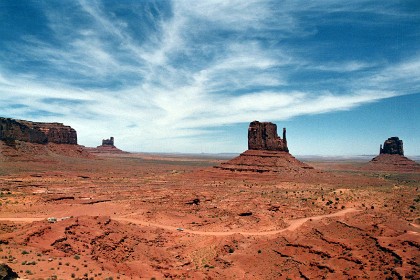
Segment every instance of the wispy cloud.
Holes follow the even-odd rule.
[[[308,20],[320,17],[318,13],[369,13],[396,18],[388,12],[393,6],[384,5],[375,10],[364,1],[353,1],[351,6],[338,1],[311,2],[303,6],[287,0],[282,5],[276,1],[204,1],[144,2],[130,19],[120,15],[121,10],[130,11],[128,4],[81,0],[71,6],[72,12],[64,14],[56,7],[45,5],[41,7],[47,20],[44,24],[52,31],[49,39],[23,35],[20,42],[9,42],[9,53],[19,53],[23,60],[15,65],[9,61],[0,71],[0,100],[2,115],[46,121],[62,121],[77,128],[81,144],[94,145],[102,138],[112,133],[123,137],[126,149],[144,149],[160,151],[171,151],[175,145],[167,146],[168,141],[176,141],[178,150],[185,151],[189,145],[196,145],[210,133],[207,129],[254,120],[285,120],[301,115],[348,110],[364,104],[395,96],[420,92],[420,57],[414,56],[402,57],[400,61],[390,62],[382,57],[370,60],[360,57],[344,56],[338,61],[327,60],[317,53],[324,43],[317,44],[313,38],[319,31],[315,23],[308,25]],[[308,37],[307,52],[299,51],[303,48],[290,49],[301,39],[304,45]],[[148,22],[147,28],[141,26],[140,21]],[[300,74],[305,74],[308,78],[302,82]],[[0,52],[1,59],[6,59],[6,53]]]

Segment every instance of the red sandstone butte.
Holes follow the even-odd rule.
[[[88,148],[89,152],[97,154],[117,154],[128,153],[117,148],[114,144],[114,137],[110,137],[109,139],[103,139],[102,141],[102,145],[98,146],[95,148]]]
[[[279,151],[283,151],[288,152],[287,142],[286,137],[286,130],[287,129],[283,128],[283,140],[277,134],[277,125],[270,122],[264,122],[254,121],[250,123],[248,130],[248,150],[260,150]]]
[[[403,141],[396,137],[390,137],[384,142],[384,146],[380,145],[380,154],[371,160],[363,169],[372,170],[395,171],[408,171],[406,172],[416,171],[420,170],[420,165],[414,161],[404,156]]]
[[[383,148],[381,144],[380,147],[380,154],[397,154],[403,156],[404,156],[403,143],[404,142],[397,137],[389,137],[384,143]]]
[[[298,160],[291,155],[287,146],[286,133],[286,129],[283,127],[283,139],[278,136],[276,124],[269,122],[264,122],[254,121],[250,123],[248,130],[248,150],[241,154],[237,157],[216,167],[225,170],[235,171],[268,172],[299,172],[305,169],[312,169],[314,168]]]

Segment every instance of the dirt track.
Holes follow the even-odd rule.
[[[210,236],[226,236],[234,234],[241,234],[245,236],[259,236],[274,235],[282,232],[289,231],[294,231],[302,225],[309,220],[319,220],[325,218],[334,217],[338,217],[343,216],[349,213],[360,211],[354,208],[350,208],[348,209],[342,210],[332,214],[322,215],[298,219],[289,221],[290,225],[286,228],[278,230],[257,232],[235,231],[198,231],[181,228],[179,228],[172,226],[153,223],[148,222],[130,218],[120,217],[112,217],[112,219],[118,221],[127,222],[139,225],[152,227],[159,228],[171,231],[181,231],[187,233],[199,235]],[[47,218],[0,218],[0,221],[7,221],[27,223],[44,220]]]
[[[257,232],[235,231],[198,231],[186,229],[182,229],[183,232],[188,233],[199,235],[212,236],[226,236],[234,234],[241,234],[245,236],[261,236],[272,235],[280,233],[286,231],[293,231],[295,230],[309,220],[317,220],[330,217],[335,217],[344,216],[345,214],[357,211],[359,211],[353,208],[349,208],[332,214],[325,215],[321,215],[310,217],[293,220],[289,221],[290,225],[286,228],[278,230]],[[141,221],[136,219],[124,218],[115,217],[114,220],[129,222],[146,226],[150,226],[164,229],[169,230],[180,230],[176,227],[163,225]]]

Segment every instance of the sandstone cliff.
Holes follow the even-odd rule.
[[[389,137],[384,143],[383,148],[381,144],[380,149],[380,154],[397,154],[403,156],[404,154],[403,145],[403,141],[401,140],[397,137]]]
[[[254,121],[250,123],[248,130],[248,150],[262,150],[279,151],[283,151],[288,152],[287,142],[286,137],[286,130],[287,129],[283,128],[283,140],[277,134],[277,125],[270,122],[264,122]]]
[[[49,123],[33,122],[22,120],[17,120],[9,118],[0,118],[0,140],[8,142],[17,140],[27,142],[41,144],[53,143],[60,144],[70,144],[77,145],[77,134],[75,130],[69,126],[66,126],[60,123]]]

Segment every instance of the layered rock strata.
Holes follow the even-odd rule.
[[[286,128],[283,129],[283,139],[277,135],[277,126],[270,122],[262,122],[254,121],[250,123],[248,131],[248,150],[241,154],[237,157],[216,167],[225,170],[235,171],[268,172],[300,172],[305,169],[312,169],[314,168],[298,160],[290,154],[287,146],[286,133]]]
[[[9,118],[0,118],[0,140],[7,141],[22,141],[31,143],[42,144],[52,143],[59,144],[68,144],[77,145],[77,132],[69,126],[66,126],[61,123],[48,123],[34,122],[22,120],[18,120]]]
[[[389,171],[405,171],[409,172],[413,171],[417,172],[420,171],[420,165],[414,161],[404,156],[403,141],[396,137],[390,137],[385,141],[383,146],[380,144],[380,154],[374,158],[366,165],[364,169],[370,170]]]
[[[283,140],[277,134],[277,125],[270,122],[264,122],[254,121],[250,123],[248,130],[248,150],[258,150],[279,151],[283,151],[288,152],[287,142],[286,137],[286,130],[287,129],[283,128]]]
[[[281,151],[253,150],[248,150],[240,154],[241,155],[219,166],[222,169],[234,171],[249,171],[262,173],[265,172],[274,172],[297,171],[304,169],[312,169],[314,168],[298,160],[289,153]]]

